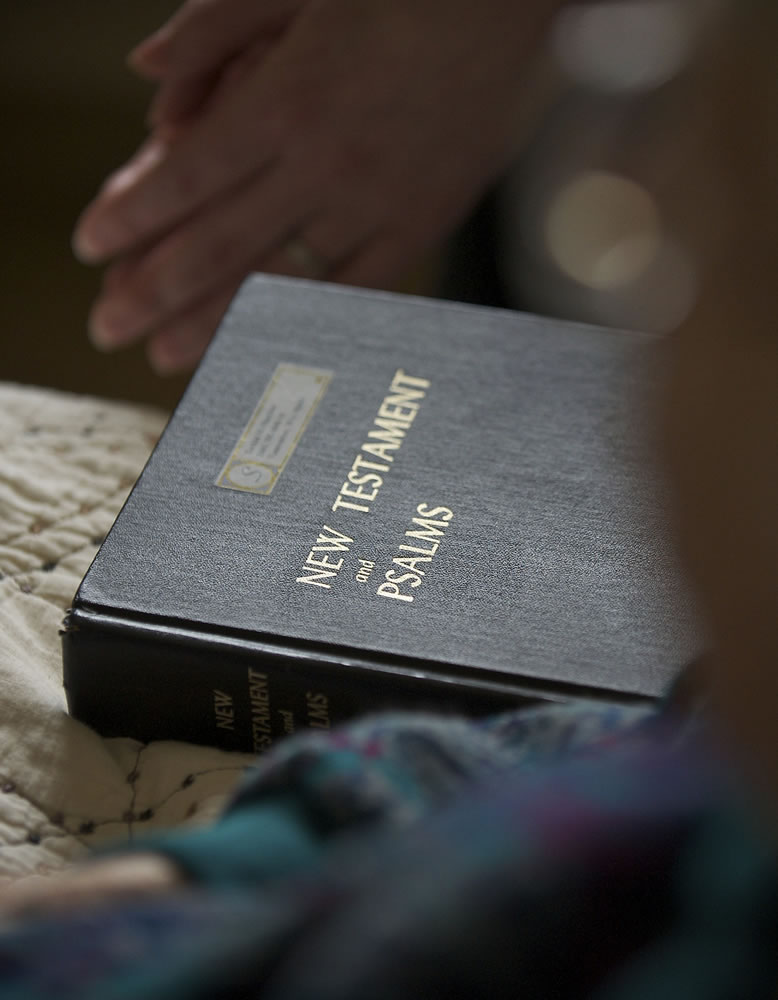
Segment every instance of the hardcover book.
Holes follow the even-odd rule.
[[[646,410],[656,386],[658,344],[655,338],[516,313],[255,275],[242,288],[74,599],[63,633],[64,679],[71,713],[107,736],[185,740],[259,752],[302,726],[325,727],[358,713],[396,707],[484,713],[543,698],[650,699],[662,694],[680,667],[696,653],[693,624],[669,542],[667,507],[646,432]]]

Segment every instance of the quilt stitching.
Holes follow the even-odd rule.
[[[136,478],[122,477],[118,485],[111,492],[103,494],[89,504],[90,508],[87,512],[83,508],[83,504],[74,510],[64,513],[53,520],[46,520],[44,524],[37,520],[27,529],[12,536],[0,537],[0,544],[12,546],[29,539],[30,535],[43,538],[51,529],[65,526],[74,519],[97,511],[107,505],[121,500],[123,494],[127,493],[134,484]]]
[[[43,818],[42,823],[26,831],[26,837],[17,841],[8,841],[0,844],[0,851],[10,848],[41,844],[48,840],[71,837],[86,848],[90,845],[86,839],[102,828],[126,824],[128,840],[132,840],[138,823],[149,823],[156,813],[177,796],[193,787],[198,780],[219,773],[242,773],[247,769],[242,765],[212,767],[188,773],[177,786],[163,795],[152,805],[139,812],[135,812],[138,790],[137,784],[141,776],[139,762],[148,745],[144,744],[139,748],[133,768],[126,777],[127,784],[131,790],[130,804],[124,812],[115,816],[97,820],[82,815],[58,813],[49,814],[42,804],[19,787],[14,780],[0,776],[0,792],[4,795],[14,795],[39,813]],[[191,818],[196,812],[197,802],[192,802],[186,817]]]
[[[37,576],[37,583],[42,582],[45,577],[41,577],[40,574],[47,574],[55,570],[57,566],[62,560],[90,549],[96,549],[102,540],[91,539],[80,546],[62,552],[55,561],[30,569],[20,570],[10,573],[0,573],[0,581],[5,580],[17,582],[19,591],[25,595],[34,596],[58,608],[62,607],[60,603],[38,593],[35,588],[37,585],[26,581]],[[0,605],[15,596],[14,592],[10,591],[0,597]],[[62,609],[67,610],[69,603]]]
[[[18,711],[4,717],[1,751],[14,743],[14,763],[0,763],[0,880],[53,872],[92,848],[182,822],[215,809],[245,771],[248,757],[242,754],[232,762],[224,752],[180,745],[170,751],[161,745],[119,741],[115,749],[105,745],[97,734],[80,732],[73,745],[75,754],[65,765],[58,756],[58,742],[40,728],[49,704],[36,699],[35,679],[39,656],[51,657],[57,642],[57,613],[69,604],[82,561],[94,553],[158,437],[165,416],[145,408],[121,404],[85,405],[84,400],[34,388],[0,386],[0,488],[5,501],[0,502],[0,545],[5,546],[7,573],[0,573],[0,606],[11,632],[0,636],[4,675],[24,695]],[[24,482],[38,455],[43,455],[42,478],[28,497]],[[69,797],[56,778],[69,779],[74,765],[78,768],[77,801]],[[91,794],[92,756],[100,778]],[[47,737],[41,742],[29,735],[33,731]],[[26,596],[39,598],[40,605],[25,601]],[[46,683],[52,682],[47,658]],[[4,510],[14,521],[3,520]]]

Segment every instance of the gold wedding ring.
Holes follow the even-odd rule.
[[[319,279],[323,277],[329,269],[329,263],[325,257],[314,250],[309,245],[302,237],[296,236],[287,241],[284,247],[284,253],[291,265],[306,278]]]

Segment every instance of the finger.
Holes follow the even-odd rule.
[[[108,300],[117,295],[121,295],[130,283],[140,264],[143,256],[142,252],[138,251],[125,255],[114,262],[105,270],[102,279],[100,292],[91,310],[87,325],[90,340],[97,349],[103,351],[108,351],[122,345],[103,341],[99,333],[95,334],[92,317],[99,303]]]
[[[247,273],[258,256],[266,253],[291,231],[297,229],[309,211],[304,194],[290,187],[285,171],[277,164],[208,206],[165,236],[139,257],[136,265],[128,269],[122,282],[106,289],[93,308],[90,323],[93,341],[104,349],[123,346],[133,342],[234,276]]]
[[[87,207],[77,221],[73,236],[73,250],[77,257],[86,263],[98,263],[117,253],[131,249],[133,245],[141,242],[143,236],[148,238],[156,228],[155,224],[143,226],[144,219],[124,219],[122,215],[125,192],[142,183],[145,179],[154,177],[155,168],[168,157],[169,142],[158,136],[153,136],[144,143],[129,161],[107,178],[97,196]]]
[[[237,86],[251,70],[257,67],[265,57],[272,46],[267,40],[261,39],[227,61],[219,69],[181,78],[175,77],[163,81],[150,106],[146,122],[153,128],[168,127],[183,123],[204,107],[210,101],[223,98],[230,88]]]
[[[168,229],[221,192],[232,187],[269,162],[273,142],[245,142],[245,122],[254,118],[241,100],[230,104],[223,113],[204,116],[194,128],[184,130],[172,140],[156,135],[147,141],[136,156],[106,181],[102,189],[77,222],[72,244],[76,255],[86,263],[98,263],[130,249]]]
[[[128,57],[129,64],[142,75],[157,79],[173,74],[178,77],[200,74],[217,68],[259,32],[278,33],[301,5],[302,0],[188,0],[168,22],[132,50]]]
[[[261,261],[261,270],[271,273],[311,279],[323,279],[338,271],[346,261],[353,257],[361,247],[369,243],[371,238],[364,219],[330,211],[327,215],[308,220],[291,238],[283,242]]]
[[[152,367],[159,375],[170,375],[193,368],[203,355],[233,297],[241,284],[241,280],[235,280],[202,301],[190,307],[168,321],[153,333],[148,343],[147,356]]]
[[[116,899],[146,896],[170,889],[183,882],[183,875],[174,863],[161,855],[149,853],[96,860],[44,878],[33,877],[19,881],[5,888],[0,896],[0,919],[18,919],[69,910],[74,906],[94,905]]]
[[[154,128],[181,123],[195,114],[204,104],[217,85],[219,78],[219,73],[214,71],[163,81],[152,100],[146,118],[147,127]]]

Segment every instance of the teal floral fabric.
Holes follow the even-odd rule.
[[[579,704],[521,710],[479,722],[411,715],[376,716],[328,733],[301,734],[258,762],[221,820],[208,830],[155,837],[136,846],[166,852],[189,874],[189,888],[153,902],[117,905],[9,928],[0,937],[0,998],[90,998],[329,1000],[534,997],[603,1000],[742,1000],[774,998],[778,977],[778,868],[775,854],[751,816],[737,776],[703,723],[667,706],[658,711]]]

